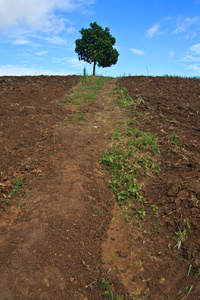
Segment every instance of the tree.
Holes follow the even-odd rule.
[[[116,43],[116,39],[111,36],[109,28],[107,27],[104,29],[95,22],[90,23],[90,28],[86,29],[82,28],[80,31],[82,38],[76,40],[75,42],[76,46],[75,51],[78,55],[79,60],[82,60],[89,63],[94,63],[93,68],[93,76],[95,76],[95,69],[96,65],[99,67],[109,67],[112,65],[117,63],[118,58],[119,54],[117,50],[113,48],[114,44]]]

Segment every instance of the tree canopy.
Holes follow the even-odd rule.
[[[93,68],[93,75],[95,75],[95,69],[96,65],[99,67],[109,67],[112,65],[117,63],[118,58],[119,54],[117,50],[112,47],[116,44],[116,39],[110,35],[110,29],[107,27],[104,29],[95,22],[92,23],[90,23],[90,28],[86,29],[82,28],[80,31],[82,38],[76,40],[75,43],[76,44],[75,51],[78,55],[79,60],[82,60],[89,63],[94,63]]]

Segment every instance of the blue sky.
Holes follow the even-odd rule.
[[[193,76],[200,76],[200,0],[126,0],[122,1],[118,0],[0,0],[0,76],[7,75],[61,75],[82,74],[85,66],[88,74],[92,74],[92,65],[78,61],[77,55],[74,50],[76,39],[81,37],[79,30],[83,28],[89,28],[89,24],[95,21],[104,28],[109,26],[111,34],[116,38],[116,47],[120,55],[117,64],[107,68],[97,68],[96,73],[100,75],[112,76],[131,75],[145,75],[160,76],[164,75]]]

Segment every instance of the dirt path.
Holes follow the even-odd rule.
[[[50,178],[45,180],[34,188],[28,198],[27,209],[20,213],[1,240],[1,267],[3,275],[0,282],[0,299],[102,299],[102,291],[97,287],[100,278],[105,276],[102,259],[102,243],[106,237],[106,232],[111,219],[112,195],[108,188],[98,162],[110,141],[111,130],[124,122],[119,119],[119,108],[113,100],[113,90],[115,86],[115,79],[108,79],[94,102],[83,107],[81,112],[85,114],[84,126],[77,124],[71,124],[55,128],[57,135],[62,139],[62,150],[56,158]],[[68,112],[72,113],[69,106]]]

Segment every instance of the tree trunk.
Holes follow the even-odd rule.
[[[96,61],[94,61],[93,70],[93,76],[95,76],[95,71]]]

